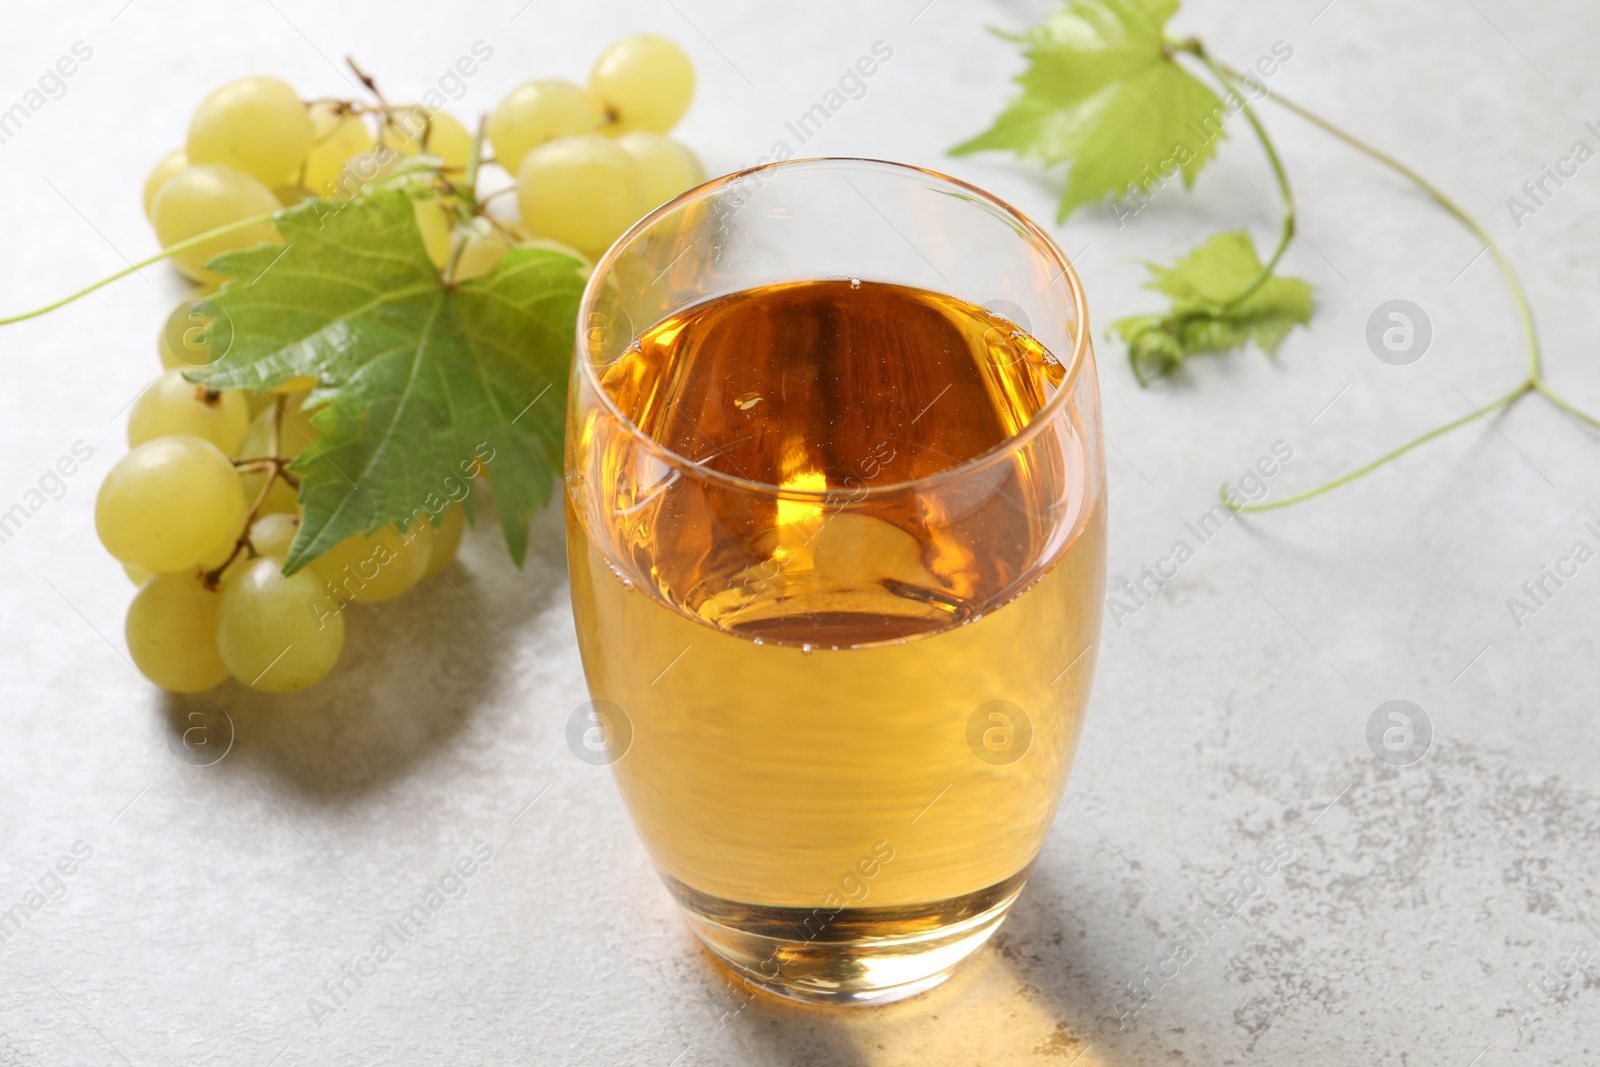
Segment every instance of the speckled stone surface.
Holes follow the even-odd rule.
[[[492,530],[470,536],[458,566],[399,604],[357,611],[337,677],[295,701],[219,689],[237,736],[223,760],[197,767],[177,740],[194,706],[163,699],[127,664],[120,626],[132,590],[92,534],[94,487],[121,451],[125,407],[157,367],[154,334],[182,287],[163,269],[149,269],[68,311],[0,333],[0,511],[19,501],[77,441],[93,455],[0,549],[0,914],[18,914],[0,933],[0,1066],[432,1064],[708,1065],[1589,1064],[1600,1062],[1600,784],[1595,776],[1600,564],[1589,563],[1519,620],[1506,602],[1593,534],[1600,438],[1535,397],[1418,451],[1361,483],[1295,509],[1227,522],[1140,610],[1106,627],[1090,717],[1068,793],[1030,885],[998,938],[940,990],[888,1008],[830,1012],[741,999],[696,946],[649,867],[604,770],[575,760],[563,741],[567,715],[584,699],[555,515],[541,517],[533,559],[517,573]],[[81,39],[94,53],[0,148],[4,310],[27,308],[153,251],[138,187],[205,91],[239,73],[277,72],[310,96],[349,91],[329,60],[353,53],[399,97],[420,94],[479,39],[495,50],[453,109],[476,114],[527,77],[580,77],[603,44],[635,27],[672,34],[695,54],[702,90],[682,133],[716,171],[755,161],[879,39],[894,55],[804,150],[878,156],[952,170],[1049,219],[1054,184],[1005,158],[943,156],[1007,100],[1017,57],[983,26],[1025,27],[1052,7],[1032,0],[736,2],[180,3],[94,0],[14,6],[0,39],[0,112]],[[1262,105],[1302,197],[1304,238],[1285,265],[1317,286],[1318,319],[1270,360],[1253,351],[1201,363],[1186,378],[1142,393],[1103,344],[1113,583],[1158,563],[1214,498],[1281,440],[1294,455],[1269,482],[1275,497],[1312,485],[1503,393],[1523,373],[1510,302],[1481,246],[1414,192],[1280,109]],[[1504,0],[1193,0],[1175,25],[1242,65],[1286,41],[1294,53],[1268,83],[1415,163],[1482,218],[1526,275],[1556,388],[1599,409],[1600,163],[1587,163],[1516,225],[1505,201],[1583,140],[1600,148],[1595,8],[1575,0],[1529,7]],[[1056,231],[1083,274],[1097,328],[1149,305],[1139,260],[1171,257],[1215,229],[1246,225],[1265,243],[1278,223],[1260,153],[1236,134],[1190,196],[1168,188],[1127,225],[1092,209]],[[1424,307],[1434,338],[1420,362],[1392,367],[1367,349],[1367,318],[1392,298]],[[1366,737],[1374,710],[1398,698],[1423,708],[1434,734],[1427,756],[1402,768],[1378,760]],[[436,890],[444,903],[379,959],[373,943]],[[329,1012],[315,1007],[341,981],[351,994]]]

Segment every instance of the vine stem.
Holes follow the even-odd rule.
[[[1536,388],[1536,384],[1529,378],[1495,401],[1460,418],[1433,429],[1361,467],[1321,486],[1280,500],[1261,504],[1236,505],[1229,496],[1229,488],[1225,483],[1219,491],[1220,498],[1231,511],[1255,513],[1279,509],[1318,496],[1357,479],[1425,443],[1510,404],[1527,392]]]
[[[1530,380],[1534,388],[1558,408],[1600,431],[1600,421],[1576,407],[1552,390],[1541,376]]]
[[[1481,241],[1494,259],[1511,293],[1527,349],[1530,378],[1537,380],[1542,374],[1542,356],[1530,304],[1518,274],[1498,244],[1475,219],[1433,183],[1399,160],[1349,133],[1301,105],[1274,92],[1270,97],[1277,104],[1366,156],[1396,172],[1414,185],[1459,222]],[[1219,63],[1217,68],[1236,81],[1243,81],[1243,73]]]
[[[21,314],[0,319],[0,327],[40,316],[73,302],[111,283],[136,272],[141,269],[218,237],[274,219],[279,212],[274,211],[254,216],[210,230],[164,249],[159,253],[131,265],[67,296],[49,304]]]
[[[1191,54],[1200,62],[1225,94],[1235,100],[1261,146],[1273,174],[1283,205],[1281,212],[1283,220],[1276,249],[1248,283],[1227,299],[1186,310],[1176,311],[1151,324],[1146,329],[1174,333],[1190,320],[1228,312],[1248,299],[1270,280],[1296,235],[1296,203],[1286,170],[1274,144],[1248,101],[1235,88],[1228,74],[1211,59],[1202,42],[1194,37],[1178,41],[1166,41],[1164,50],[1170,61],[1179,53]],[[1130,370],[1141,386],[1150,384],[1134,352],[1133,337],[1128,337]]]
[[[1235,295],[1220,305],[1222,310],[1234,308],[1255,293],[1269,280],[1296,235],[1296,203],[1286,172],[1276,148],[1250,104],[1237,89],[1234,83],[1238,75],[1214,61],[1200,40],[1191,38],[1173,45],[1174,50],[1191,54],[1202,64],[1226,93],[1238,101],[1241,111],[1261,146],[1275,178],[1283,203],[1283,222],[1278,243],[1272,255],[1248,284]]]
[[[1530,303],[1518,273],[1496,241],[1471,215],[1428,179],[1394,157],[1351,134],[1296,102],[1274,92],[1270,97],[1281,107],[1406,179],[1479,239],[1493,258],[1511,296],[1526,349],[1527,377],[1509,392],[1487,406],[1427,432],[1359,468],[1318,487],[1275,502],[1239,505],[1232,500],[1225,485],[1218,491],[1221,499],[1232,511],[1255,513],[1285,507],[1320,495],[1355,480],[1427,442],[1511,404],[1529,392],[1539,392],[1561,410],[1600,431],[1600,420],[1586,413],[1557,394],[1543,380],[1542,354]],[[1245,74],[1209,57],[1198,40],[1175,46],[1192,54],[1231,89],[1246,82]],[[1247,105],[1244,112],[1266,147],[1268,141]]]
[[[469,213],[474,214],[482,213],[476,190],[483,143],[486,133],[486,117],[480,122],[472,137],[463,180],[464,188],[455,184],[441,172],[440,177],[444,184],[460,197]],[[464,234],[454,240],[453,247],[442,277],[447,286],[453,287],[459,261],[465,250],[466,239]]]

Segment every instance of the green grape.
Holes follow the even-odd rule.
[[[303,689],[322,679],[337,662],[344,642],[344,621],[339,601],[328,594],[321,579],[308,569],[286,577],[281,573],[281,560],[263,555],[231,575],[222,584],[215,636],[217,650],[231,675],[248,686],[265,692],[284,693]]]
[[[285,560],[299,528],[298,513],[273,512],[263,514],[252,523],[249,529],[249,547],[253,552],[247,551],[237,537],[227,545],[226,550],[202,563],[201,570],[208,573],[220,570],[220,581],[225,584],[230,578],[249,566],[254,559],[264,556],[275,558],[281,563]]]
[[[132,583],[137,587],[141,586],[151,577],[153,572],[126,564],[122,564],[125,573]]]
[[[414,214],[426,254],[437,269],[443,270],[449,260],[451,249],[451,224],[450,217],[439,200],[430,198],[420,198],[412,201]]]
[[[400,113],[382,129],[382,142],[404,156],[414,156],[425,152],[440,159],[447,168],[464,172],[470,153],[472,135],[456,118],[442,111],[430,112],[424,108],[414,108]]]
[[[341,598],[364,602],[375,602],[393,599],[408,591],[420,581],[427,570],[433,541],[433,532],[427,520],[421,520],[403,535],[388,523],[369,535],[358,535],[341,541],[311,563],[311,567],[333,585],[333,592]]]
[[[148,680],[166,690],[178,693],[198,693],[215,687],[228,679],[229,671],[218,652],[216,634],[220,597],[204,586],[196,573],[159,574],[143,584],[129,607],[125,625],[125,637],[133,663]]]
[[[452,254],[455,258],[454,280],[463,281],[488,274],[512,246],[507,237],[496,230],[487,218],[479,216],[456,228],[452,246]],[[459,252],[453,251],[459,244]]]
[[[511,174],[516,175],[522,161],[529,151],[551,140],[594,132],[598,126],[599,114],[597,104],[583,89],[567,81],[547,80],[529,82],[516,87],[499,102],[487,118],[486,135],[498,163]]]
[[[636,130],[622,134],[616,141],[637,163],[641,172],[644,197],[647,207],[653,209],[685,191],[704,182],[707,176],[699,161],[687,147],[661,134],[643,130]]]
[[[381,145],[373,150],[354,157],[344,166],[344,177],[340,179],[342,189],[357,191],[383,183],[402,188],[432,189],[438,183],[438,171],[433,165],[394,149],[387,145]]]
[[[217,306],[205,299],[191,299],[180,302],[169,315],[164,325],[159,342],[163,366],[187,369],[208,366],[231,349],[233,334],[231,319]]]
[[[589,93],[602,105],[607,120],[606,133],[620,133],[638,129],[665,133],[679,121],[688,109],[695,87],[694,68],[689,58],[680,47],[670,40],[652,34],[637,34],[618,41],[603,52],[591,72],[588,84]]]
[[[242,520],[225,538],[218,541],[200,561],[197,570],[207,574],[219,571],[245,558],[245,554],[239,543],[245,530],[244,521]]]
[[[375,149],[360,154],[347,161],[342,168],[342,175],[338,180],[339,188],[354,191],[369,187],[391,176],[403,158],[386,149]]]
[[[518,171],[518,199],[524,223],[537,235],[569,244],[590,255],[603,251],[646,211],[641,176],[635,160],[612,139],[594,134],[552,141],[528,153]]]
[[[168,342],[167,334],[164,329],[158,337],[158,347],[161,364],[164,369],[188,369],[193,366],[173,352]]]
[[[562,242],[547,238],[529,237],[525,239],[519,239],[514,247],[521,249],[553,251],[576,258],[592,268],[592,262],[589,256],[575,248]]]
[[[296,458],[310,445],[320,437],[321,431],[312,423],[312,418],[318,408],[306,409],[307,395],[302,392],[282,397],[269,411],[278,411],[280,416],[278,457],[286,459]]]
[[[313,140],[306,157],[300,184],[315,197],[330,198],[340,191],[339,183],[346,163],[373,148],[375,142],[370,129],[361,116],[349,113],[343,106],[321,100],[309,108],[313,129]]]
[[[300,527],[298,513],[273,513],[263,515],[252,524],[250,531],[250,543],[258,555],[275,558],[281,562],[286,558]]]
[[[464,172],[469,159],[473,135],[455,117],[443,112],[437,112],[432,115],[426,138],[427,153],[440,158],[447,169]]]
[[[168,153],[156,166],[147,178],[143,190],[144,209],[147,219],[152,219],[152,208],[157,195],[166,181],[179,171],[189,165],[185,149],[179,148]]]
[[[168,247],[223,226],[279,209],[281,205],[269,188],[247,174],[221,166],[191,165],[177,172],[164,183],[152,206],[152,222],[162,246]],[[206,241],[171,257],[181,272],[197,281],[220,281],[221,276],[205,269],[206,262],[223,252],[281,240],[271,219],[256,224]]]
[[[320,433],[302,410],[303,395],[276,398],[278,407],[266,407],[252,420],[239,447],[237,455],[241,459],[256,459],[274,457],[271,447],[272,423],[275,411],[281,411],[279,427],[279,444],[275,458],[291,459],[299,455]],[[298,506],[297,491],[281,478],[275,478],[259,513],[296,513]],[[253,502],[259,494],[266,475],[266,471],[246,471],[240,477],[248,499]]]
[[[236,391],[218,391],[184,380],[182,370],[172,369],[165,372],[140,395],[131,408],[128,425],[128,445],[136,446],[157,438],[177,434],[185,434],[205,439],[230,456],[237,455],[237,449],[249,425],[248,406],[243,393]]]
[[[308,376],[296,376],[284,380],[268,388],[267,393],[285,395],[303,393],[307,392],[318,384],[316,378]]]
[[[257,76],[232,81],[207,96],[193,116],[188,129],[187,156],[192,164],[219,164],[247,174],[269,187],[295,179],[314,139],[313,122],[304,104],[290,85],[273,77]]]
[[[182,435],[159,438],[137,446],[113,466],[99,489],[95,515],[97,533],[111,555],[123,563],[161,573],[185,571],[197,566],[215,547],[240,528],[247,506],[240,479],[228,457],[213,444],[200,438]]]
[[[433,530],[432,544],[427,567],[423,575],[424,579],[433,577],[445,570],[455,557],[462,539],[465,525],[464,508],[457,502],[448,507],[443,513],[439,526]]]
[[[423,152],[425,135],[428,129],[431,113],[424,107],[396,109],[380,122],[378,141],[389,151],[405,156],[416,156]]]

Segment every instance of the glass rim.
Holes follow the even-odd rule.
[[[624,232],[597,261],[582,294],[578,311],[579,332],[574,344],[586,354],[575,353],[582,374],[607,413],[674,471],[746,492],[825,503],[843,493],[849,493],[852,506],[873,498],[923,491],[944,482],[975,474],[1013,455],[1037,436],[1069,405],[1090,350],[1090,333],[1086,298],[1077,272],[1056,241],[1028,216],[995,195],[968,182],[925,167],[867,157],[822,157],[798,158],[745,168],[707,181],[660,205]],[[1077,327],[1061,383],[1047,403],[1034,413],[1028,424],[977,455],[919,478],[887,483],[811,490],[772,484],[713,469],[671,449],[643,430],[618,408],[598,377],[596,364],[587,357],[580,325],[588,320],[602,280],[622,253],[657,220],[680,208],[755,175],[782,169],[840,163],[926,176],[955,187],[996,208],[1020,228],[1053,261],[1066,283],[1077,312]]]

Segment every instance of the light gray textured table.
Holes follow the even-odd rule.
[[[221,763],[198,768],[174,755],[178,715],[125,661],[120,627],[132,590],[92,534],[94,488],[123,449],[123,408],[157,368],[153,337],[181,286],[154,268],[63,313],[0,333],[0,510],[81,440],[94,455],[0,550],[0,912],[38,892],[51,898],[0,944],[0,1064],[939,1064],[1593,1064],[1600,1061],[1600,790],[1595,781],[1600,564],[1587,565],[1519,629],[1505,602],[1589,532],[1600,438],[1535,399],[1417,452],[1366,481],[1292,510],[1228,523],[1144,609],[1105,632],[1094,700],[1067,798],[1026,893],[996,940],[940,990],[889,1008],[830,1013],[741,1000],[697,948],[650,869],[605,771],[576,761],[562,739],[567,715],[585,697],[568,606],[558,521],[546,514],[528,567],[515,572],[491,529],[472,535],[450,575],[396,604],[357,612],[338,676],[297,700],[219,689],[238,739]],[[93,2],[14,5],[0,39],[0,108],[81,39],[94,55],[0,150],[5,309],[27,308],[153,251],[138,187],[205,91],[243,72],[277,72],[309,95],[348,91],[329,60],[353,53],[397,94],[419,93],[479,38],[495,49],[455,110],[475,114],[529,76],[576,77],[615,35],[648,27],[677,37],[695,54],[703,87],[681,134],[719,171],[754,161],[877,40],[894,56],[805,150],[879,156],[951,170],[1048,219],[1055,186],[1004,158],[945,158],[1010,96],[1015,54],[982,26],[1024,27],[1052,6],[1023,0],[777,4],[650,0],[588,5],[516,0],[431,4]],[[1110,345],[1102,345],[1115,581],[1160,558],[1229,481],[1281,440],[1294,450],[1272,493],[1309,486],[1509,389],[1521,371],[1506,293],[1477,243],[1397,181],[1270,105],[1264,107],[1304,201],[1304,237],[1286,267],[1317,285],[1319,317],[1272,361],[1252,351],[1198,364],[1187,379],[1140,392]],[[1517,229],[1504,202],[1600,120],[1594,7],[1568,0],[1528,8],[1505,0],[1194,0],[1177,23],[1238,64],[1284,40],[1295,54],[1270,84],[1409,159],[1483,217],[1527,276],[1555,383],[1600,409],[1596,354],[1600,163],[1590,163]],[[1236,133],[1191,197],[1169,189],[1124,230],[1097,209],[1056,230],[1084,276],[1097,326],[1147,306],[1140,258],[1168,258],[1217,228],[1248,224],[1264,243],[1278,224],[1258,150]],[[1422,304],[1435,329],[1427,357],[1403,368],[1375,360],[1363,338],[1372,309],[1394,297]],[[1365,725],[1378,704],[1400,697],[1425,708],[1436,737],[1422,762],[1395,770],[1369,751]],[[381,965],[367,958],[375,937],[443,879],[453,898]],[[1207,938],[1191,932],[1274,847],[1294,856]],[[314,1023],[309,1003],[341,980],[354,995]],[[475,846],[493,857],[458,882],[446,876]],[[1195,958],[1167,964],[1183,939]]]

